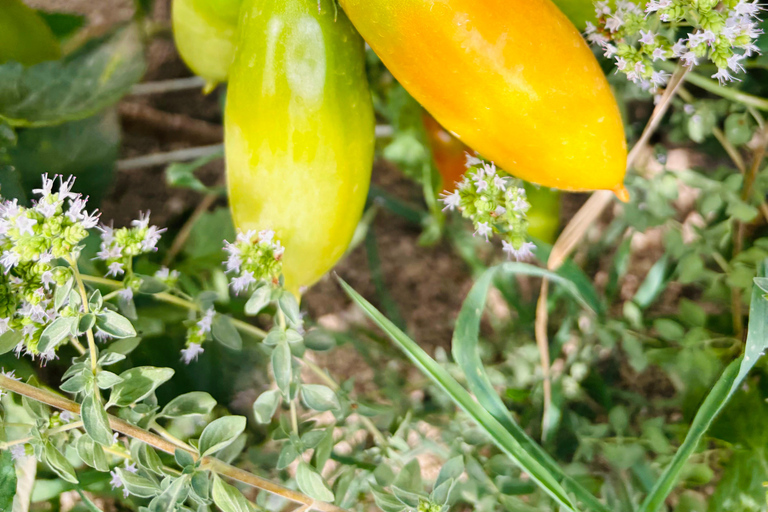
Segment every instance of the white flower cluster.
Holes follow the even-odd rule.
[[[228,253],[228,258],[225,263],[227,273],[231,273],[235,275],[231,280],[231,286],[233,291],[238,294],[249,289],[255,284],[263,281],[276,283],[282,271],[282,259],[284,252],[284,248],[276,237],[275,232],[270,230],[239,232],[234,243],[225,242],[224,250]]]
[[[686,66],[691,67],[699,64],[700,60],[709,60],[717,66],[718,70],[712,77],[723,83],[737,79],[732,74],[745,70],[741,62],[755,53],[760,53],[754,41],[761,33],[758,16],[762,9],[757,0],[652,0],[646,2],[644,10],[634,2],[627,0],[617,0],[613,9],[609,0],[595,1],[598,24],[587,23],[586,35],[589,41],[604,48],[604,56],[615,59],[617,70],[645,89],[655,89],[665,86],[670,74],[654,68],[654,62],[678,59]],[[682,25],[688,25],[694,29],[681,36],[677,28]]]
[[[108,269],[106,276],[119,276],[132,271],[132,259],[136,256],[157,251],[156,245],[167,228],[160,229],[156,226],[149,224],[150,212],[145,215],[140,213],[139,219],[132,221],[130,228],[115,229],[110,226],[103,225],[99,228],[102,233],[101,238],[102,240],[100,250],[97,254],[98,259],[105,261]]]
[[[88,236],[88,230],[96,226],[99,216],[98,212],[89,212],[85,210],[87,199],[71,191],[74,181],[73,176],[66,180],[59,176],[51,178],[44,174],[42,187],[32,191],[38,198],[31,207],[21,206],[17,200],[5,201],[0,205],[0,259],[4,272],[0,277],[0,334],[13,330],[24,336],[16,348],[17,355],[23,352],[35,357],[39,356],[43,363],[56,356],[52,350],[40,355],[36,349],[41,333],[57,316],[52,295],[55,285],[65,283],[72,273],[67,267],[56,265],[59,258],[76,259],[80,249],[79,244]],[[53,190],[58,180],[58,191]]]
[[[204,312],[201,318],[188,328],[187,333],[187,338],[186,347],[181,350],[181,360],[187,365],[196,360],[200,354],[205,353],[202,347],[203,343],[209,339],[212,328],[214,318],[216,313],[214,309],[210,308]]]
[[[495,234],[500,234],[504,252],[518,260],[525,260],[531,257],[536,244],[526,241],[528,225],[526,214],[530,206],[527,200],[526,194],[519,181],[499,174],[494,164],[467,154],[467,171],[454,192],[442,194],[442,200],[447,210],[458,210],[464,218],[471,220],[475,228],[475,235],[483,237],[487,241]]]

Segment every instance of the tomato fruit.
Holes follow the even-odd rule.
[[[218,83],[227,81],[230,66],[233,61],[236,43],[238,16],[242,0],[174,0],[172,7],[172,23],[175,42],[180,55],[192,71],[207,81],[206,91],[211,91]]]
[[[339,260],[346,250],[361,217],[367,196],[374,153],[375,125],[372,101],[366,75],[364,43],[341,10],[336,17],[330,0],[319,12],[317,0],[246,0],[241,11],[238,45],[230,75],[225,120],[225,136],[229,198],[235,224],[241,230],[273,229],[285,248],[283,267],[286,288],[295,292],[315,282]]]
[[[442,127],[426,110],[423,114],[423,123],[435,165],[442,178],[442,188],[450,193],[454,190],[457,182],[461,181],[466,169],[466,153],[475,154],[472,150]]]
[[[578,29],[583,31],[586,27],[586,22],[596,22],[595,8],[592,0],[552,0],[557,6],[570,20]]]
[[[60,55],[59,43],[48,25],[35,11],[27,6],[20,0],[0,0],[0,64],[12,61],[18,62],[26,66],[37,64],[45,61],[58,59]]]
[[[355,26],[399,82],[445,127],[468,145],[509,173],[528,181],[550,187],[572,190],[608,189],[624,195],[623,179],[626,163],[626,143],[620,113],[607,81],[596,59],[579,32],[550,0],[445,0],[438,2],[423,0],[340,0],[341,5]]]
[[[466,156],[475,152],[447,131],[425,111],[423,118],[425,128],[435,166],[442,177],[443,189],[451,193],[456,187],[457,182],[461,181],[466,170]],[[555,241],[560,225],[560,191],[536,186],[525,182],[526,195],[531,206],[526,215],[528,222],[528,234],[532,237],[551,244]]]
[[[525,188],[528,201],[531,205],[526,215],[528,222],[528,233],[531,237],[542,241],[548,244],[553,244],[557,237],[560,226],[561,196],[560,191],[533,185],[526,183]]]

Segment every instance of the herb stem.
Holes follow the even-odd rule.
[[[302,505],[309,505],[312,509],[322,512],[346,512],[345,510],[332,504],[318,501],[298,492],[257,476],[212,457],[203,457],[202,463],[218,473],[229,478],[276,495]],[[48,391],[0,375],[0,388],[26,397],[59,409],[66,410],[79,415],[81,410],[79,404]],[[173,455],[177,449],[183,449],[192,455],[197,456],[196,452],[179,447],[173,443],[157,435],[135,426],[112,415],[108,415],[109,424],[112,429],[122,434],[138,440],[168,454]],[[69,424],[64,427],[74,428]]]
[[[70,255],[65,258],[72,269],[73,273],[82,301],[83,312],[87,314],[89,311],[88,299],[82,276],[79,271],[76,259]],[[86,332],[86,337],[88,341],[92,372],[96,375],[98,366],[97,357],[97,349],[92,328],[89,328]]]
[[[77,421],[72,423],[71,423],[57,427],[46,432],[47,435],[54,435],[71,430],[83,427],[83,421]],[[11,441],[0,443],[0,449],[7,449],[12,446],[23,444],[27,443],[33,439],[33,437],[27,437]]]

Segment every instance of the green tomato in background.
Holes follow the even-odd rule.
[[[218,83],[227,81],[229,70],[234,58],[237,34],[237,25],[240,7],[242,0],[174,0],[172,7],[172,23],[175,42],[180,55],[184,61],[194,73],[205,79],[207,83],[205,91],[210,92]]]
[[[537,186],[526,182],[525,185],[526,194],[531,207],[527,213],[527,217],[529,224],[528,232],[531,237],[542,241],[548,244],[552,244],[556,240],[560,226],[561,192],[557,190]]]
[[[0,65],[13,60],[27,66],[46,61],[59,59],[60,55],[59,43],[48,25],[35,11],[27,6],[20,0],[0,0]]]
[[[595,9],[592,0],[552,0],[581,32],[586,28],[587,21],[595,23],[596,19]]]

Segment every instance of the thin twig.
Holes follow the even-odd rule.
[[[209,457],[203,457],[201,464],[222,475],[284,498],[310,507],[321,512],[344,512],[344,509],[328,503],[316,501],[303,494],[257,476],[219,460]],[[80,415],[80,405],[68,399],[59,396],[49,391],[32,386],[0,375],[0,388],[26,397],[59,409],[68,411]],[[195,457],[199,455],[193,450],[189,450],[164,439],[157,435],[142,429],[111,415],[108,415],[110,427],[115,431],[140,441],[166,453],[173,454],[179,449],[186,451]]]
[[[163,261],[163,266],[169,266],[185,245],[191,233],[194,226],[197,222],[209,209],[216,201],[219,197],[219,194],[213,193],[209,193],[204,196],[193,212],[179,231],[174,240]]]
[[[199,158],[213,155],[222,152],[224,148],[223,144],[217,144],[213,145],[189,148],[167,152],[152,154],[118,161],[117,165],[117,169],[121,171],[133,170],[150,167],[165,165],[176,162],[191,161]]]
[[[612,192],[603,190],[594,193],[567,225],[553,246],[546,267],[553,271],[560,267],[580,242],[587,231],[612,201],[614,196]],[[544,378],[544,406],[543,419],[548,419],[551,396],[549,343],[547,334],[548,314],[546,298],[548,294],[549,281],[545,277],[541,282],[540,298],[537,304],[535,323],[535,332]],[[641,136],[627,156],[627,169],[633,168],[637,158],[658,127],[667,111],[675,94],[688,72],[688,68],[677,66],[660,101],[656,106]]]
[[[141,96],[195,89],[201,89],[206,85],[206,81],[199,76],[190,77],[151,82],[136,84],[130,91],[129,96]]]
[[[211,144],[221,142],[224,136],[224,131],[221,125],[193,118],[188,115],[168,112],[156,109],[145,103],[124,101],[119,104],[118,109],[122,122],[140,128],[143,133],[150,132],[161,135],[165,139],[169,139],[188,142],[195,144]]]

